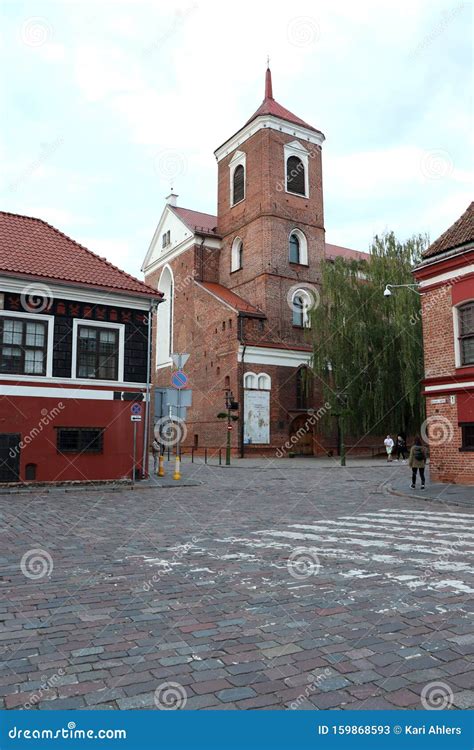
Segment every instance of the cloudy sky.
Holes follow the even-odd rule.
[[[213,150],[244,124],[262,101],[266,55],[271,56],[274,96],[282,104],[326,134],[323,155],[326,241],[365,250],[376,232],[392,228],[402,239],[416,232],[428,232],[433,240],[457,218],[471,201],[472,175],[471,63],[472,5],[465,2],[367,0],[355,3],[294,0],[288,3],[241,0],[238,4],[212,0],[181,0],[171,3],[159,0],[3,1],[0,10],[0,56],[4,76],[1,92],[1,209],[42,218],[137,276],[171,184],[179,194],[179,205],[209,212],[216,210],[216,164]]]

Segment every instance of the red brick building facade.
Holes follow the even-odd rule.
[[[308,310],[318,302],[321,263],[333,256],[366,257],[364,253],[325,244],[321,152],[324,135],[277,103],[273,97],[271,75],[267,69],[264,101],[249,121],[215,151],[218,169],[218,208],[216,216],[178,207],[175,194],[170,194],[143,265],[147,285],[163,292],[166,300],[159,308],[153,356],[156,386],[170,386],[172,352],[187,352],[191,355],[186,367],[193,395],[192,405],[187,411],[185,446],[216,448],[225,444],[226,428],[216,415],[224,409],[225,390],[230,388],[239,405],[239,419],[232,432],[233,451],[246,454],[277,451],[316,454],[336,448],[335,432],[321,437],[318,419],[325,408],[317,388],[307,386],[306,368],[311,357]]]
[[[422,293],[422,314],[425,370],[424,389],[427,416],[425,436],[430,444],[431,467],[431,478],[435,481],[474,484],[474,202],[459,219],[426,250],[422,263],[413,271]]]
[[[161,299],[159,293],[90,251],[40,219],[0,211],[0,482],[50,482],[108,480],[128,478],[147,473],[147,425],[149,413],[149,323],[151,312]],[[132,405],[141,418],[140,422],[131,422]]]

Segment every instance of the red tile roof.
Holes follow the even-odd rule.
[[[205,289],[213,295],[237,311],[249,315],[257,317],[266,317],[264,313],[254,306],[229,289],[215,282],[205,282],[201,281],[196,283]]]
[[[344,247],[326,243],[325,246],[325,257],[328,259],[333,259],[337,257],[342,257],[346,259],[361,260],[366,260],[370,258],[370,255],[367,253]]]
[[[0,211],[0,272],[8,275],[42,279],[124,293],[134,296],[157,297],[160,293],[112,264],[76,242],[46,222],[40,219]]]
[[[423,254],[423,258],[431,257],[439,254],[459,247],[461,249],[462,246],[474,241],[474,200],[459,219],[434,242],[431,244]]]
[[[217,224],[217,216],[176,206],[169,206],[193,232],[211,234],[218,236],[216,232]]]
[[[245,124],[246,126],[259,116],[266,115],[271,115],[319,133],[321,132],[304,121],[279,104],[273,97],[272,86],[271,72],[268,68],[266,72],[265,91],[265,96],[263,102],[257,110]]]

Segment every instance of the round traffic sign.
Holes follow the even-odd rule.
[[[141,408],[140,404],[136,403],[133,403],[131,407],[131,412],[133,415],[137,415],[141,414]]]
[[[171,380],[173,387],[179,390],[185,388],[189,380],[183,370],[178,370],[172,374]]]

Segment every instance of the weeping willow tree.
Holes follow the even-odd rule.
[[[413,284],[411,269],[418,262],[428,239],[420,234],[401,244],[392,232],[374,238],[369,261],[336,259],[323,265],[320,304],[312,311],[313,365],[315,374],[323,383],[324,400],[332,404],[326,419],[342,410],[345,418],[345,430],[355,436],[396,432],[402,429],[412,432],[417,430],[423,418],[423,408],[420,393],[420,382],[423,376],[423,360],[420,303],[420,297],[408,288],[394,290],[392,296],[384,297],[383,292],[386,284]]]

